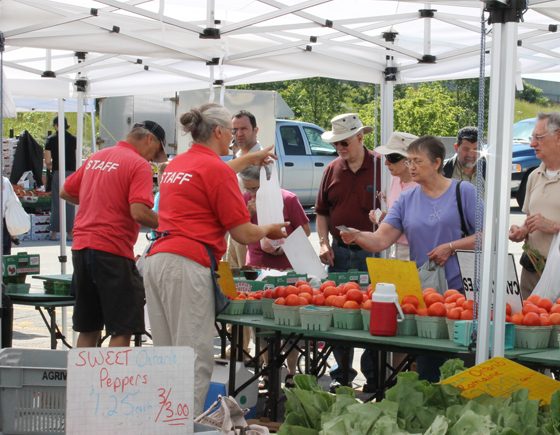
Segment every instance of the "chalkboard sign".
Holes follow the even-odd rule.
[[[154,347],[152,348],[78,348],[70,350],[68,354],[66,433],[73,434],[95,434],[116,432],[120,435],[131,434],[178,434],[193,433],[194,391],[194,351],[188,347]]]

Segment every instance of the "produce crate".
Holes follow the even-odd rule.
[[[262,312],[263,318],[270,319],[274,319],[274,313],[273,309],[274,299],[270,298],[263,298],[262,301]]]
[[[414,336],[418,335],[416,317],[414,314],[405,314],[402,321],[397,323],[397,336]]]
[[[337,285],[345,283],[350,281],[357,282],[360,286],[365,288],[369,283],[369,273],[366,271],[360,271],[353,269],[351,269],[346,272],[332,272],[328,274],[327,279],[334,281]]]
[[[22,283],[9,283],[7,284],[6,285],[6,290],[8,293],[27,294],[29,293],[30,288],[30,284]]]
[[[298,274],[294,272],[289,272],[285,275],[281,276],[270,276],[263,278],[263,281],[270,284],[275,287],[278,286],[284,286],[294,284],[300,280],[307,281],[307,274]]]
[[[300,307],[300,313],[301,325],[303,329],[310,330],[327,331],[331,328],[333,308],[321,307],[310,305],[308,306]]]
[[[262,314],[262,300],[247,300],[245,301],[244,312],[246,314],[251,314],[258,315]]]
[[[560,325],[553,325],[549,342],[549,347],[552,348],[559,348],[560,346]]]
[[[3,277],[24,276],[30,274],[40,273],[40,258],[39,254],[27,254],[26,252],[22,252],[15,255],[7,255],[2,257],[3,265]]]
[[[66,382],[67,352],[54,350],[20,349],[9,349],[0,350],[0,433],[9,434],[65,434]]]
[[[333,323],[334,327],[339,329],[354,330],[361,330],[363,327],[363,322],[362,318],[361,309],[353,309],[335,308],[333,314]]]
[[[274,320],[275,324],[287,326],[300,326],[301,322],[300,313],[300,306],[287,306],[283,305],[273,304]]]
[[[267,288],[272,288],[273,286],[268,283],[263,281],[259,281],[249,280],[242,278],[234,278],[235,287],[238,292],[249,292],[254,291],[263,290]]]
[[[50,210],[51,206],[51,196],[24,196],[20,198],[23,207],[28,211],[34,212],[35,211],[41,211]]]
[[[244,314],[244,309],[246,301],[247,300],[230,300],[228,305],[223,312],[223,314],[232,315],[240,315]]]
[[[362,308],[361,311],[363,327],[362,329],[365,331],[369,331],[370,330],[370,326],[371,310],[365,309]]]
[[[473,329],[473,320],[456,320],[454,324],[453,335],[450,335],[450,339],[455,343],[464,346],[468,346],[471,342],[471,337]],[[504,349],[509,350],[513,349],[515,344],[515,325],[511,323],[505,323],[505,336]],[[490,329],[490,334],[493,335],[493,322],[491,322]]]
[[[430,316],[418,316],[417,314],[416,318],[417,332],[418,336],[423,338],[438,339],[447,339],[449,338],[447,326],[446,322],[446,318],[442,317]]]
[[[516,325],[515,330],[515,342],[517,348],[528,349],[541,349],[548,348],[550,338],[552,330],[552,326],[524,326]]]

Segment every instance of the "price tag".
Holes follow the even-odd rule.
[[[194,353],[191,347],[154,347],[152,348],[81,348],[71,349],[68,353],[66,432],[70,434],[87,434],[116,433],[120,435],[155,434],[176,434],[193,433],[194,403]]]
[[[477,397],[483,394],[488,394],[494,397],[507,397],[517,390],[524,388],[529,389],[529,399],[541,401],[549,405],[552,394],[559,389],[560,383],[549,377],[502,357],[495,357],[441,382],[443,384],[450,384],[462,390],[462,396],[469,399]]]

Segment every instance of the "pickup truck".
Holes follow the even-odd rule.
[[[524,202],[527,180],[530,173],[539,166],[541,162],[536,156],[534,149],[530,147],[531,138],[536,122],[536,118],[530,118],[519,121],[513,125],[513,138],[511,188],[512,195],[516,198],[518,204],[521,208]]]
[[[321,140],[321,134],[325,131],[320,127],[311,123],[290,120],[276,119],[275,140],[279,177],[281,187],[296,194],[305,210],[310,211],[314,206],[319,187],[324,170],[329,163],[337,157],[336,149],[332,145]],[[223,158],[228,161],[228,156]]]

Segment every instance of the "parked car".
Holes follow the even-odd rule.
[[[276,123],[275,140],[279,178],[281,187],[296,194],[305,210],[310,212],[314,206],[324,169],[333,160],[338,156],[332,144],[322,141],[321,136],[324,130],[315,124],[297,121],[277,119]],[[224,157],[225,161],[229,157]]]
[[[518,204],[521,208],[524,202],[527,180],[531,172],[540,165],[541,161],[536,156],[534,149],[530,147],[531,138],[536,122],[536,118],[530,118],[519,121],[513,125],[513,136],[511,187],[512,196],[516,198]]]

